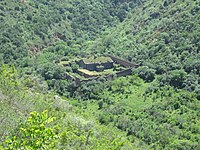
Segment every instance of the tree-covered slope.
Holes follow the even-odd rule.
[[[0,149],[133,149],[200,149],[200,130],[199,126],[200,120],[200,43],[200,1],[194,0],[86,0],[0,0],[0,7],[0,138]],[[99,56],[105,54],[111,54],[142,65],[138,68],[132,70],[133,74],[127,77],[114,78],[111,82],[103,78],[90,82],[84,82],[79,85],[74,81],[66,80],[66,72],[75,74],[79,66],[72,60],[93,55]],[[65,67],[59,64],[63,61],[72,61],[71,66]]]
[[[115,127],[125,132],[127,137],[133,144],[146,149],[181,149],[185,150],[190,149],[199,149],[199,145],[200,141],[199,137],[200,133],[199,127],[200,119],[200,103],[196,98],[194,93],[191,93],[184,90],[178,90],[166,85],[163,87],[158,87],[156,80],[151,83],[146,83],[138,77],[133,75],[134,76],[117,78],[112,81],[108,81],[103,84],[96,82],[96,84],[92,83],[88,83],[80,87],[77,91],[79,91],[82,97],[77,101],[69,102],[78,107],[77,110],[80,114],[90,118],[95,118],[102,124]],[[84,96],[85,100],[82,100]]]
[[[29,55],[31,51],[32,52],[36,52],[40,51],[44,48],[58,40],[62,40],[66,42],[67,45],[80,51],[82,44],[86,40],[94,40],[96,36],[109,27],[115,26],[119,21],[123,21],[126,15],[131,8],[135,7],[138,3],[133,3],[130,1],[121,2],[111,0],[105,1],[88,0],[84,1],[76,0],[64,0],[56,1],[52,0],[48,1],[38,0],[39,1],[31,0],[24,0],[18,1],[6,0],[2,0],[0,3],[0,24],[1,62],[10,63],[14,63],[18,58],[22,58]]]
[[[161,75],[161,84],[165,84],[167,83],[178,88],[184,88],[190,91],[196,91],[199,95],[200,71],[200,51],[199,53],[200,45],[200,20],[199,16],[200,5],[199,1],[191,1],[187,0],[183,1],[162,0],[154,1],[149,0],[129,13],[126,19],[116,27],[110,28],[99,38],[94,42],[87,45],[85,49],[95,53],[108,53],[123,57],[131,61],[136,62],[149,67],[155,70],[156,74]]]
[[[86,149],[135,149],[136,147],[129,141],[125,138],[125,134],[116,129],[101,125],[93,119],[87,119],[76,113],[75,108],[67,102],[67,99],[63,99],[53,93],[45,91],[45,82],[41,82],[37,76],[32,82],[31,78],[27,76],[21,78],[14,66],[10,67],[6,65],[0,66],[0,139],[0,149],[6,149],[10,150],[19,149]]]

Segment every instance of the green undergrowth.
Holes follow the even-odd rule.
[[[110,128],[106,126],[102,125],[91,119],[83,117],[79,114],[76,114],[74,107],[60,97],[53,93],[34,90],[34,87],[39,86],[30,82],[28,76],[26,79],[20,78],[18,73],[14,67],[10,67],[6,65],[1,65],[0,81],[1,101],[0,118],[1,122],[0,126],[1,142],[0,148],[3,149],[100,149],[133,149],[134,145],[126,139],[123,133],[119,130]]]
[[[0,5],[0,124],[0,149],[112,149],[157,149],[192,150],[200,149],[200,63],[200,25],[200,1],[196,0],[124,0],[105,0],[101,1],[95,0],[62,0],[58,1],[52,0],[23,0],[19,1],[1,0]],[[79,58],[100,57],[106,54],[110,54],[141,65],[138,69],[133,69],[133,75],[128,77],[120,77],[108,82],[102,77],[94,81],[84,82],[79,85],[74,81],[66,80],[66,73],[76,75],[79,66],[74,62]],[[68,61],[73,62],[68,66],[63,66],[62,63],[66,65]],[[16,68],[12,66],[2,65],[3,64],[15,64]]]
[[[76,112],[88,118],[90,118],[108,126],[114,127],[122,130],[133,144],[137,146],[139,142],[141,147],[143,145],[146,147],[154,149],[173,149],[171,148],[180,149],[199,149],[199,140],[200,130],[199,126],[200,110],[199,112],[200,102],[196,98],[194,93],[190,93],[186,91],[178,89],[175,89],[169,86],[158,86],[157,79],[150,83],[146,83],[135,75],[132,76],[119,78],[112,81],[107,81],[103,89],[98,94],[100,100],[91,99],[83,101],[71,101],[72,105],[76,106]]]

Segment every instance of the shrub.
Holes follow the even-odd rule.
[[[148,68],[147,66],[142,66],[144,67],[141,67],[135,70],[134,73],[138,74],[138,76],[147,82],[150,82],[154,80],[155,78],[155,70],[153,69]]]

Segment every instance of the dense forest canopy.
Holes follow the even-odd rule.
[[[185,149],[200,149],[200,37],[200,1],[194,0],[83,0],[0,0],[0,123],[0,149]],[[140,65],[140,67],[132,69],[132,75],[108,80],[103,77],[79,84],[66,78],[66,74],[76,74],[79,67],[75,61],[80,58],[99,57],[106,54],[110,54]],[[68,67],[61,64],[71,62]],[[115,66],[114,70],[120,69]]]
[[[105,1],[88,0],[84,1],[77,0],[61,1],[52,1],[54,0],[46,1],[34,1],[30,0],[20,1],[0,1],[1,37],[1,50],[3,55],[2,58],[5,63],[13,62],[13,60],[27,56],[29,51],[40,51],[44,48],[58,40],[64,40],[68,46],[76,48],[78,50],[80,50],[82,43],[88,40],[94,40],[96,36],[109,27],[115,26],[119,22],[124,20],[126,15],[131,8],[136,6],[136,4],[131,4],[131,2]]]

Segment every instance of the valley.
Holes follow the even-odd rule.
[[[145,149],[164,150],[172,149],[177,150],[200,149],[200,50],[200,2],[196,0],[133,0],[83,0],[36,0],[0,0],[0,149],[42,149],[107,150],[139,150]]]

